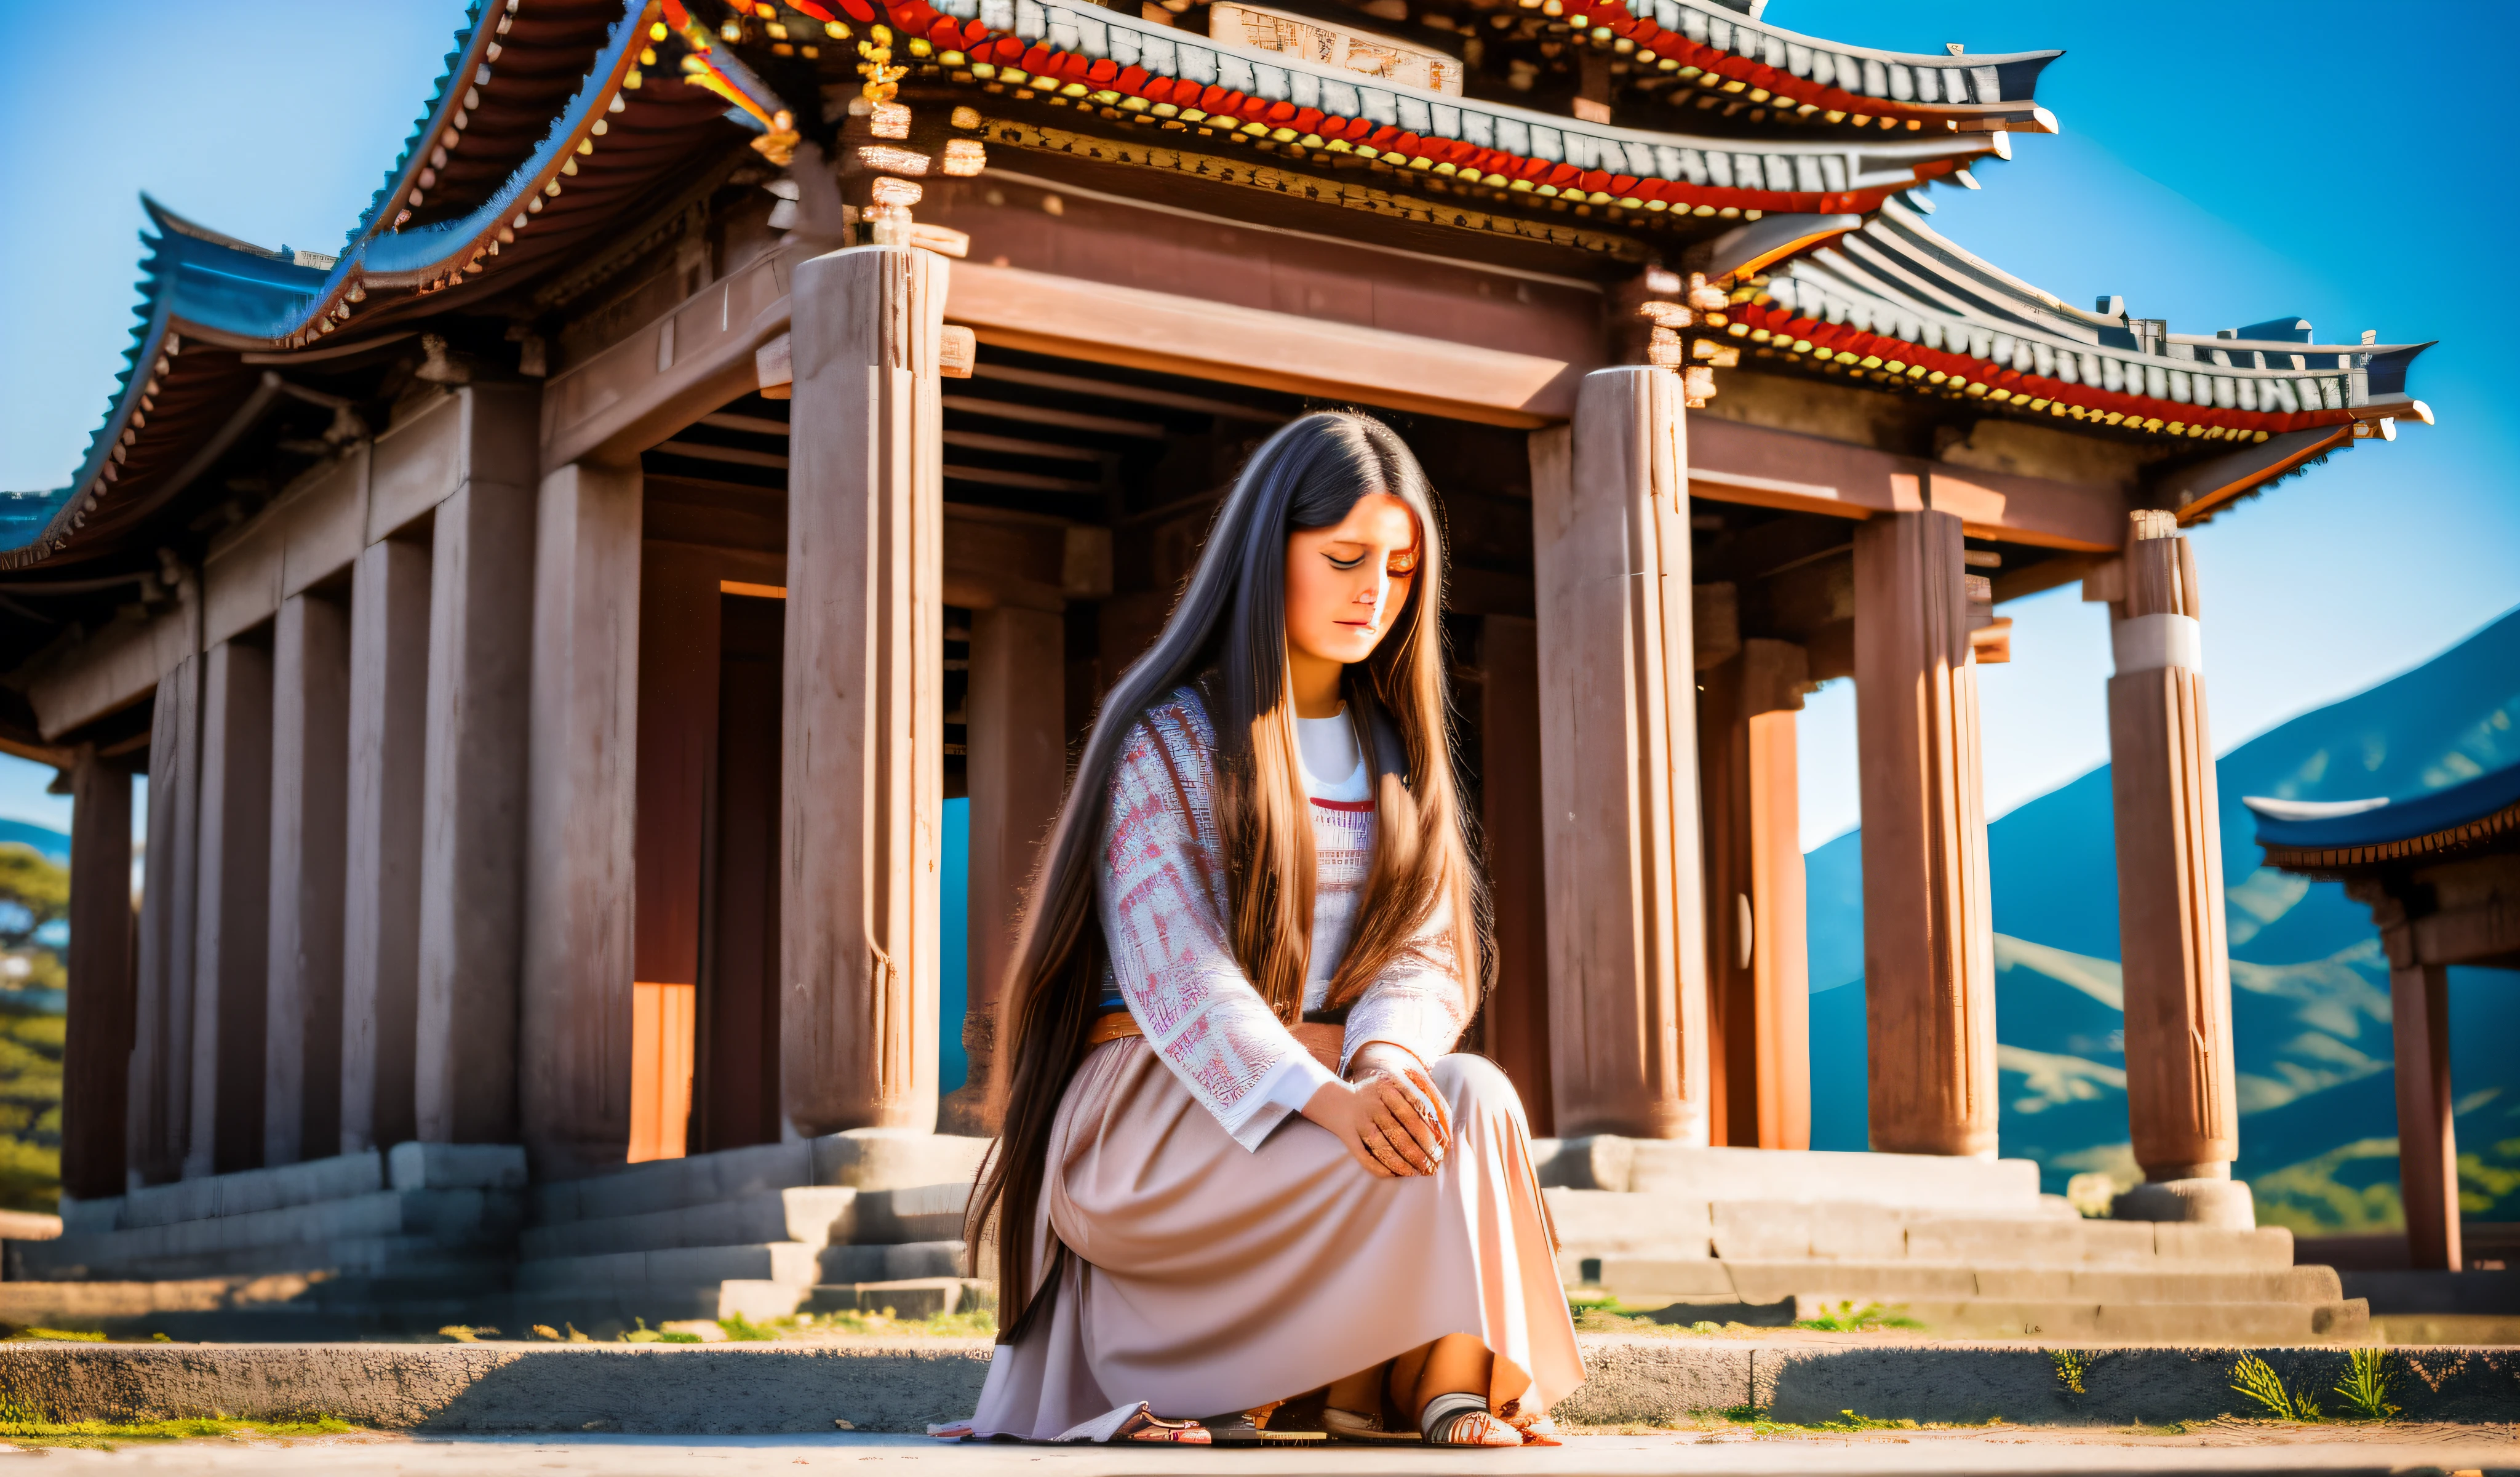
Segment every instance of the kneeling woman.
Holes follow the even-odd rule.
[[[1257,450],[1219,513],[1198,565],[1159,639],[1108,696],[1045,854],[1003,1007],[1001,1149],[972,1202],[974,1228],[997,1217],[1001,1340],[972,1427],[980,1435],[1196,1441],[1244,1412],[1328,1387],[1332,1430],[1380,1432],[1386,1406],[1438,1445],[1518,1446],[1583,1376],[1517,1097],[1491,1063],[1451,1052],[1477,1000],[1481,912],[1449,754],[1439,535],[1421,470],[1391,430],[1360,415],[1315,414],[1292,423]]]

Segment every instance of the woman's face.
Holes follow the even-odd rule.
[[[1290,654],[1344,666],[1364,661],[1373,652],[1407,598],[1421,556],[1417,521],[1405,502],[1386,492],[1361,497],[1342,521],[1328,528],[1294,531],[1287,539],[1285,586],[1286,637]]]

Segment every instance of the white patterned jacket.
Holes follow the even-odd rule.
[[[1098,899],[1113,979],[1151,1048],[1238,1143],[1255,1150],[1291,1109],[1270,1098],[1272,1082],[1310,1059],[1243,973],[1230,946],[1228,883],[1213,808],[1215,738],[1198,694],[1185,685],[1147,713],[1131,729],[1111,773]],[[1409,947],[1360,993],[1347,1015],[1341,1062],[1369,1041],[1391,1041],[1429,1063],[1452,1049],[1466,1022],[1466,995],[1456,971],[1449,919],[1439,910]],[[1370,804],[1311,803],[1318,869],[1305,1009],[1320,1008],[1353,928],[1372,860],[1375,818]]]

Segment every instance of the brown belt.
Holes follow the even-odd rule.
[[[1130,1012],[1123,1010],[1106,1013],[1096,1020],[1089,1033],[1088,1043],[1090,1047],[1121,1039],[1143,1037],[1144,1033]]]

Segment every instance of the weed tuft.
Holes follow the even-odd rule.
[[[2388,1365],[2390,1353],[2381,1347],[2351,1350],[2347,1374],[2334,1388],[2334,1393],[2342,1397],[2360,1419],[2373,1422],[2390,1420],[2402,1413],[2401,1408],[2388,1401],[2393,1381]]]
[[[2084,1379],[2092,1358],[2078,1350],[2052,1349],[2048,1351],[2053,1364],[2057,1380],[2067,1393],[2077,1397],[2087,1395]]]
[[[726,1333],[729,1340],[738,1342],[774,1341],[780,1336],[777,1329],[752,1322],[740,1312],[718,1319],[718,1324]]]
[[[2316,1423],[2323,1418],[2318,1405],[2307,1394],[2290,1391],[2270,1364],[2255,1354],[2243,1353],[2234,1363],[2230,1388],[2263,1408],[2272,1419]]]

